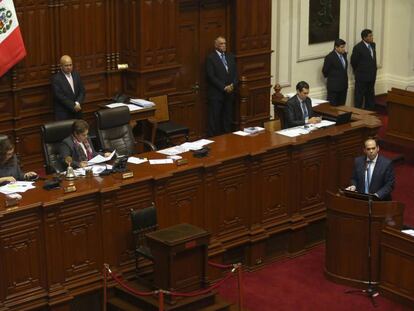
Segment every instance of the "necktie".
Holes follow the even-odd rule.
[[[302,107],[303,116],[305,120],[305,122],[308,118],[308,112],[305,102],[302,101],[301,103]]]
[[[346,63],[344,58],[343,55],[340,55],[340,59],[342,63],[344,69],[346,69]]]
[[[226,71],[228,71],[228,67],[227,62],[225,56],[225,54],[223,53],[221,53],[221,59],[223,63],[224,67],[225,65]]]
[[[368,47],[370,51],[371,57],[374,58],[373,50],[371,45],[369,43]]]
[[[372,174],[372,160],[371,162],[370,160],[366,162],[366,170],[365,187],[365,193],[368,194],[369,192],[369,188],[371,180]]]

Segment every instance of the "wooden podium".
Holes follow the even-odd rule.
[[[339,194],[334,194],[331,192],[327,192],[327,223],[326,246],[325,276],[329,279],[335,282],[355,287],[364,287],[368,281],[368,202],[363,200],[349,198]],[[380,266],[379,260],[381,231],[385,225],[401,228],[403,217],[403,204],[393,201],[372,201],[372,210],[371,245],[372,284],[379,283],[380,276],[379,274]]]
[[[148,245],[152,252],[154,259],[154,285],[158,288],[171,291],[192,291],[207,287],[207,253],[210,234],[203,229],[189,224],[179,224],[174,226],[149,233],[146,235]]]
[[[414,118],[414,92],[407,91],[402,89],[392,88],[387,95],[387,107],[389,120],[385,137],[386,141],[392,142],[412,148],[414,148],[414,128],[412,125],[412,121]]]

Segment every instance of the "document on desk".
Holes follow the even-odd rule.
[[[88,161],[88,165],[98,164],[101,163],[106,162],[110,160],[111,160],[114,155],[116,151],[115,149],[110,155],[111,156],[105,157],[99,154],[90,160]]]
[[[233,132],[233,134],[241,136],[248,136],[251,134],[243,131],[238,130],[240,131]]]
[[[308,134],[310,131],[309,129],[305,129],[302,125],[301,127],[295,127],[278,131],[275,132],[278,134],[279,134],[290,137],[296,137],[300,135]]]
[[[97,176],[102,172],[107,169],[107,170],[111,170],[112,169],[112,165],[100,164],[96,164],[98,165],[93,165],[89,166],[92,170],[93,175],[96,176]],[[84,176],[86,176],[86,172],[85,168],[78,168],[74,170],[75,176],[79,177]]]
[[[336,124],[337,123],[332,121],[326,120],[322,120],[321,122],[314,124],[311,126],[318,128],[318,129],[321,128],[331,126]]]
[[[135,111],[140,110],[145,108],[143,107],[132,104],[127,104],[127,108],[128,107],[130,111]]]
[[[127,161],[129,163],[135,164],[139,164],[144,163],[148,161],[147,158],[130,157],[129,157]]]
[[[0,192],[4,194],[18,193],[22,193],[27,191],[28,190],[33,189],[36,187],[32,184],[35,182],[25,181],[15,181],[17,182],[10,183],[0,187]]]
[[[176,146],[175,146],[168,148],[157,151],[157,153],[163,154],[168,156],[172,156],[180,154],[188,151],[189,150],[185,148],[180,145]]]
[[[214,141],[206,139],[202,139],[192,142],[187,142],[180,145],[180,146],[184,148],[188,151],[191,150],[198,150],[202,148],[206,145],[213,143]]]
[[[402,230],[403,233],[410,235],[414,237],[414,230],[412,229],[405,229],[407,230]]]
[[[132,104],[140,106],[144,108],[148,108],[156,106],[155,105],[155,103],[153,102],[142,99],[132,99],[131,97],[130,101]]]
[[[110,108],[114,108],[118,107],[127,106],[125,103],[114,103],[110,104],[107,104],[106,107]]]
[[[149,162],[151,165],[162,164],[172,164],[174,163],[172,159],[150,159]]]

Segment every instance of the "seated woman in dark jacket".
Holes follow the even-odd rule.
[[[26,180],[35,178],[38,175],[34,172],[23,173],[18,163],[16,155],[14,153],[14,146],[8,138],[0,140],[0,183],[7,182],[14,182],[17,180]]]
[[[84,167],[88,166],[88,161],[99,154],[95,150],[91,141],[88,135],[89,130],[89,126],[87,122],[83,120],[77,120],[73,123],[72,130],[72,135],[64,139],[61,144],[59,149],[59,153],[66,166],[67,164],[68,157],[71,157],[71,166],[74,168]],[[105,153],[105,156],[110,155],[110,153]]]

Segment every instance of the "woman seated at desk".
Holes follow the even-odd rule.
[[[32,172],[23,173],[18,163],[17,157],[14,152],[14,146],[8,138],[0,139],[0,183],[9,182],[14,182],[17,180],[32,180],[38,177],[37,173],[30,171]]]
[[[71,159],[71,166],[74,168],[84,167],[88,166],[88,161],[95,157],[99,153],[96,152],[90,139],[88,135],[89,131],[89,126],[87,122],[83,120],[77,120],[73,123],[72,130],[72,135],[64,139],[61,144],[59,149],[59,153],[66,166],[68,161],[67,161],[69,156]],[[109,156],[111,153],[105,153],[105,156]]]

